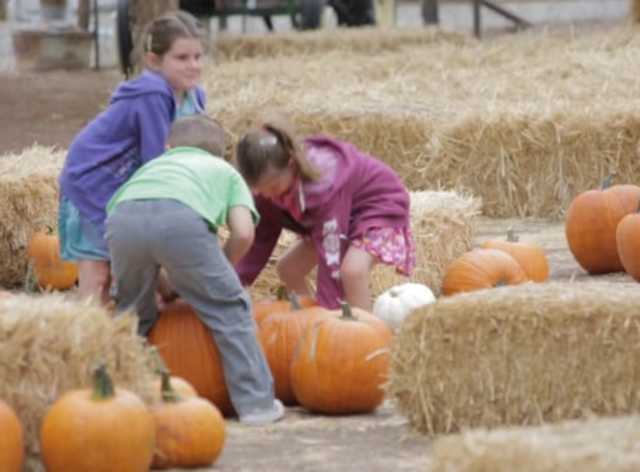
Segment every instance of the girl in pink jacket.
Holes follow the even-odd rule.
[[[307,138],[301,147],[288,127],[270,122],[248,132],[237,145],[237,162],[239,170],[255,194],[257,208],[261,216],[252,248],[235,267],[244,285],[251,285],[268,260],[284,227],[304,236],[277,261],[278,276],[289,291],[302,295],[312,295],[304,277],[317,265],[317,300],[322,307],[337,309],[341,300],[367,310],[371,310],[371,296],[369,288],[369,274],[376,263],[392,264],[400,274],[410,275],[415,265],[415,248],[410,230],[409,195],[398,175],[386,164],[363,153],[351,144],[322,136]]]

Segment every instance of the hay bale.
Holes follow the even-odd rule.
[[[236,61],[242,59],[314,54],[338,50],[364,54],[377,54],[383,51],[397,51],[407,46],[427,45],[432,43],[449,42],[457,45],[475,41],[461,33],[449,32],[436,27],[420,28],[386,29],[371,27],[361,28],[341,28],[332,30],[298,31],[277,32],[269,35],[257,34],[220,34],[215,41],[214,52],[216,60],[221,62]]]
[[[101,306],[77,301],[59,294],[35,296],[19,295],[0,301],[0,397],[14,408],[24,425],[28,453],[34,456],[39,452],[38,439],[40,423],[50,405],[66,390],[89,386],[91,379],[91,370],[99,360],[106,362],[117,386],[135,391],[146,401],[154,400],[151,388],[155,358],[136,333],[137,319],[131,316],[122,316],[115,319]]]
[[[26,245],[33,232],[49,227],[57,228],[58,198],[58,188],[57,179],[65,158],[65,151],[36,145],[17,154],[8,154],[0,156],[0,226],[0,285],[8,287],[19,285],[24,282],[27,271]]]
[[[594,419],[586,421],[569,421],[558,424],[535,427],[502,429],[489,432],[484,430],[472,431],[438,439],[433,446],[430,472],[510,472],[514,471],[535,472],[579,471],[584,472],[630,472],[640,470],[640,416]]]
[[[474,217],[478,214],[481,203],[478,199],[466,194],[453,191],[424,191],[410,193],[411,201],[411,224],[416,246],[416,269],[410,281],[424,284],[431,288],[434,294],[439,294],[445,270],[450,263],[465,252],[471,249],[474,232]],[[378,295],[390,287],[408,280],[396,273],[394,268],[378,264],[372,274],[372,294]]]
[[[415,430],[429,434],[454,432],[463,428],[534,424],[584,417],[590,414],[616,415],[640,412],[640,292],[637,284],[586,281],[520,285],[480,291],[443,298],[436,303],[415,312],[406,319],[393,346],[391,371],[388,392]]]
[[[218,118],[230,129],[235,140],[264,109],[278,109],[291,118],[302,134],[326,133],[345,139],[390,164],[414,191],[436,188],[464,188],[482,199],[484,215],[498,217],[560,217],[575,194],[598,185],[603,177],[614,171],[628,181],[640,180],[637,152],[640,141],[640,113],[634,103],[640,91],[635,65],[640,59],[640,36],[631,28],[608,29],[584,36],[555,33],[530,32],[481,43],[435,42],[372,55],[333,50],[327,53],[252,59],[221,64],[204,71],[204,84]],[[327,70],[340,72],[327,78]]]

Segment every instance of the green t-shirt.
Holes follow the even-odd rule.
[[[130,200],[153,199],[174,199],[190,207],[204,218],[211,226],[214,231],[219,227],[226,224],[229,208],[236,206],[245,206],[251,211],[255,223],[259,217],[250,191],[244,180],[234,167],[227,162],[198,148],[186,147],[177,147],[150,161],[137,170],[130,179],[121,186],[107,204],[107,211],[109,215],[120,202]]]

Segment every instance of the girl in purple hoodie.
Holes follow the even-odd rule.
[[[371,310],[371,296],[369,288],[369,275],[376,262],[392,265],[402,274],[410,275],[415,265],[415,248],[410,230],[409,195],[398,175],[384,163],[363,153],[351,144],[322,136],[307,138],[301,147],[286,125],[269,122],[246,133],[237,146],[237,162],[239,170],[256,195],[256,205],[261,216],[252,248],[235,267],[244,285],[251,285],[268,260],[284,227],[303,235],[277,262],[278,275],[288,290],[303,295],[312,295],[304,277],[317,265],[317,300],[322,307],[337,309],[341,300],[367,310]]]
[[[112,95],[109,106],[84,128],[71,143],[59,181],[61,192],[59,211],[59,228],[61,255],[63,259],[77,261],[79,270],[79,294],[83,297],[91,296],[106,304],[109,299],[110,275],[109,256],[105,236],[106,204],[115,192],[141,165],[163,153],[171,124],[177,117],[204,113],[205,96],[198,84],[201,74],[203,50],[199,25],[196,19],[188,13],[176,12],[161,16],[150,23],[143,36],[143,48],[146,68],[138,78],[121,83]]]

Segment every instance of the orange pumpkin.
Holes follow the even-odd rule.
[[[536,244],[519,242],[518,238],[513,230],[509,229],[507,232],[507,240],[502,240],[494,239],[484,242],[480,248],[502,250],[510,255],[520,264],[528,278],[536,282],[543,282],[549,278],[549,265],[544,250]]]
[[[21,472],[24,461],[24,431],[21,422],[12,408],[4,402],[0,400],[0,430],[2,433],[0,436],[0,463],[2,472]]]
[[[636,281],[640,281],[640,212],[635,212],[622,218],[617,227],[616,234],[617,250],[622,264],[626,272],[633,277]]]
[[[447,267],[442,284],[442,294],[451,295],[461,292],[465,292],[495,287],[503,285],[514,285],[526,282],[528,279],[524,271],[515,259],[504,251],[493,249],[480,249],[468,251],[455,260]]]
[[[111,472],[115,471],[128,472],[140,472],[147,471],[151,464],[155,442],[155,428],[153,416],[139,397],[128,390],[114,388],[113,384],[103,365],[95,371],[93,388],[69,391],[57,400],[51,407],[44,418],[40,435],[41,453],[47,472]]]
[[[578,263],[590,274],[600,274],[620,271],[624,269],[617,250],[616,233],[617,225],[624,216],[636,210],[640,196],[640,187],[633,185],[618,185],[610,186],[610,179],[606,179],[600,189],[587,191],[577,196],[571,203],[566,214],[565,233],[569,248]]]
[[[343,414],[371,412],[383,402],[384,394],[382,384],[387,380],[389,369],[389,350],[393,334],[384,322],[365,311],[343,304],[342,309],[329,311],[329,316],[321,317],[306,329],[291,363],[291,384],[295,395],[300,404],[311,411],[328,414]]]
[[[328,311],[318,306],[302,309],[301,307],[272,312],[263,318],[259,328],[259,338],[274,379],[276,397],[286,405],[296,405],[296,399],[290,384],[290,366],[296,346],[306,328],[321,316],[328,316]]]
[[[232,415],[234,411],[225,383],[223,369],[218,348],[209,330],[200,320],[190,305],[181,299],[177,299],[165,307],[149,334],[148,339],[150,343],[156,346],[161,356],[172,375],[178,376],[189,382],[201,396],[207,399],[217,406],[224,415]]]
[[[254,303],[253,308],[253,314],[257,324],[259,325],[265,317],[272,313],[277,312],[289,311],[298,307],[305,308],[311,307],[317,305],[316,301],[310,297],[306,296],[299,297],[295,294],[290,294],[282,287],[278,292],[278,298],[275,300],[265,300]]]
[[[31,238],[27,247],[27,253],[33,268],[35,277],[39,286],[44,289],[65,290],[74,286],[78,278],[78,268],[76,263],[61,260],[60,254],[58,237],[52,234],[48,234],[44,232],[35,232]]]
[[[151,408],[156,427],[156,449],[154,455],[152,468],[181,468],[204,467],[208,466],[216,460],[223,449],[225,438],[225,423],[218,409],[212,404],[206,400],[195,396],[182,397],[172,386],[173,381],[166,372],[162,377],[162,401]]]

